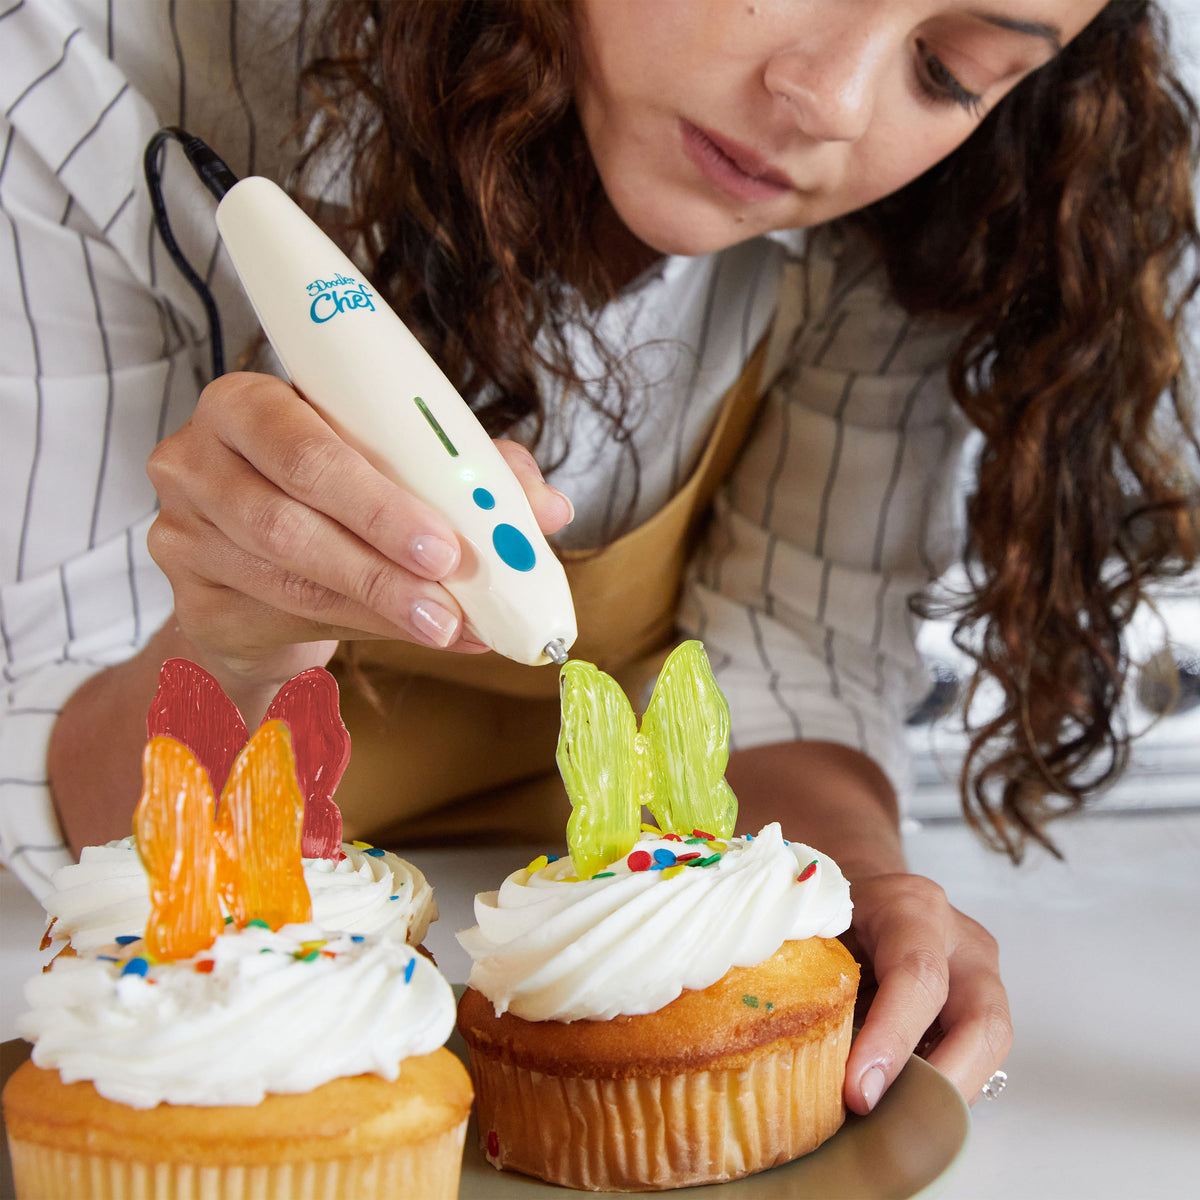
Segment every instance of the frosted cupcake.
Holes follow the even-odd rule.
[[[337,685],[330,673],[315,667],[292,678],[276,693],[265,719],[282,721],[288,726],[304,808],[301,843],[304,879],[313,904],[313,920],[324,929],[387,936],[419,946],[438,913],[432,889],[418,868],[394,854],[364,842],[341,841],[341,816],[333,797],[350,755],[350,738],[340,717]],[[84,954],[119,939],[139,936],[151,912],[146,871],[132,837],[82,849],[79,862],[59,869],[52,878],[53,890],[43,901],[50,923],[42,948],[58,943]],[[188,659],[170,659],[161,668],[159,685],[147,716],[148,736],[166,735],[188,747],[203,768],[215,796],[220,797],[236,756],[250,738],[244,720],[214,678]]]
[[[462,1143],[473,1092],[464,1068],[442,1045],[453,1026],[454,1004],[449,986],[431,962],[398,938],[330,932],[315,924],[299,848],[305,812],[286,724],[273,719],[261,726],[234,761],[217,811],[208,772],[185,746],[161,735],[147,745],[135,832],[151,902],[144,939],[80,956],[61,956],[26,988],[31,1011],[19,1019],[19,1030],[34,1043],[31,1060],[13,1074],[2,1096],[19,1200],[258,1195],[297,1200],[371,1190],[449,1200],[457,1195]]]
[[[582,1190],[652,1190],[726,1181],[794,1159],[827,1140],[845,1120],[842,1092],[859,971],[836,937],[850,925],[849,887],[832,859],[786,839],[771,823],[755,837],[730,837],[736,803],[724,782],[728,716],[698,643],[686,643],[666,663],[639,733],[610,680],[585,663],[564,667],[561,766],[575,809],[568,831],[571,857],[532,863],[475,900],[476,926],[458,936],[474,962],[457,1020],[470,1054],[482,1149],[493,1164]],[[658,819],[657,827],[639,830],[643,799]]]
[[[438,913],[432,888],[419,868],[394,854],[363,843],[343,843],[337,857],[302,858],[304,878],[312,900],[313,922],[325,930],[377,935],[419,946]],[[42,901],[51,922],[43,945],[69,944],[76,953],[88,953],[124,937],[140,936],[149,915],[150,905],[147,876],[132,836],[102,845],[83,848],[79,862],[61,868],[52,876],[53,889]]]

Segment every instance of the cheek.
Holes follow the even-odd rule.
[[[884,130],[871,139],[871,145],[860,147],[857,170],[852,173],[853,184],[862,195],[856,207],[860,207],[902,188],[947,156],[967,139],[975,128],[950,132],[939,130],[922,134],[914,125],[902,129]]]

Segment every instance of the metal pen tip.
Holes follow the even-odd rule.
[[[568,656],[566,648],[561,639],[555,638],[548,642],[544,649],[544,653],[556,664],[561,667],[568,661]]]

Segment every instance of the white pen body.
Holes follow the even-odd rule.
[[[569,649],[577,634],[573,603],[564,570],[541,534],[519,482],[461,396],[410,331],[327,236],[276,185],[261,177],[246,177],[229,190],[217,207],[217,227],[265,332],[295,387],[347,443],[355,447],[381,472],[445,515],[460,538],[463,561],[445,585],[462,607],[474,632],[496,652],[530,665],[549,663],[544,647],[554,639]]]

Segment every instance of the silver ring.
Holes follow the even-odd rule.
[[[1007,1073],[1002,1070],[996,1070],[981,1089],[983,1096],[992,1099],[997,1099],[1007,1086],[1008,1078]]]

